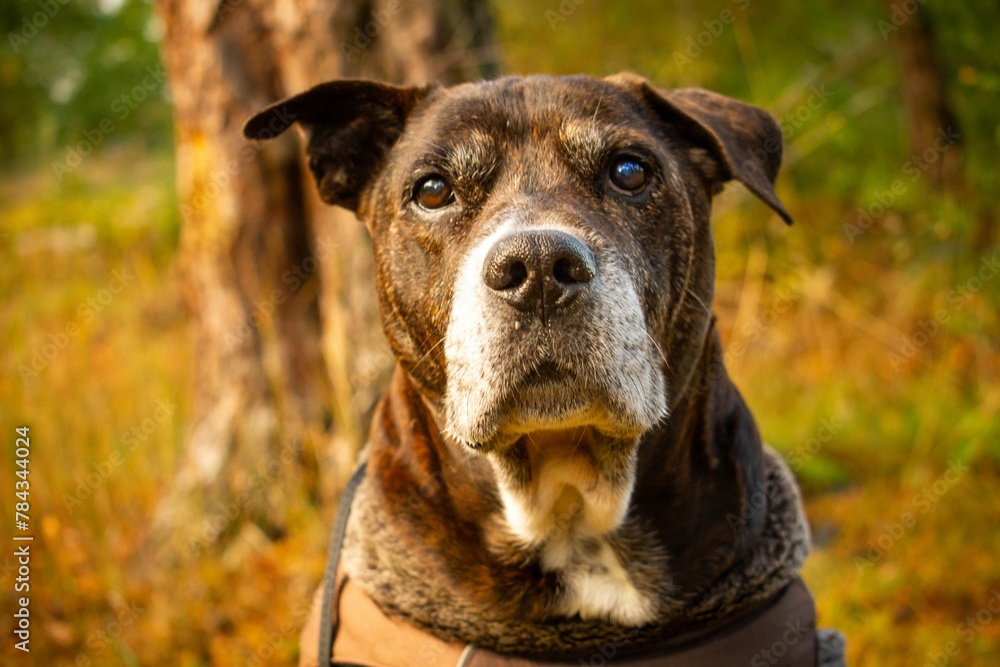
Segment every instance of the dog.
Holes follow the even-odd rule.
[[[606,77],[512,77],[461,85],[400,87],[364,80],[330,81],[265,109],[246,123],[244,136],[263,141],[298,123],[307,141],[308,164],[324,202],[354,210],[373,239],[379,311],[397,365],[390,385],[379,402],[365,451],[366,471],[347,507],[346,535],[337,549],[334,662],[376,665],[533,664],[671,656],[674,661],[624,664],[841,664],[843,646],[837,633],[815,633],[812,602],[797,575],[811,545],[799,494],[791,472],[761,441],[754,419],[726,372],[713,316],[714,252],[709,222],[712,199],[728,181],[737,180],[789,224],[792,218],[773,190],[782,155],[781,129],[767,111],[703,89],[661,90],[635,74]],[[303,635],[302,664],[317,664],[313,641],[333,621],[316,607]],[[696,653],[721,635],[740,635],[744,644],[722,653]],[[778,631],[745,630],[765,615]]]

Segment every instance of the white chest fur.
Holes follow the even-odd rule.
[[[608,539],[625,519],[634,481],[634,471],[623,480],[613,483],[603,477],[588,456],[561,449],[538,458],[533,462],[532,483],[516,489],[501,481],[500,486],[505,518],[511,531],[527,545],[540,547],[542,570],[560,573],[565,585],[565,593],[558,607],[558,613],[567,616],[579,615],[582,619],[606,619],[622,624],[636,626],[652,621],[656,613],[656,605],[652,596],[639,590],[630,576],[628,567]]]

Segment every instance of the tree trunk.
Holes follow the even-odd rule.
[[[476,0],[300,0],[291,4],[274,0],[158,0],[157,9],[165,28],[164,53],[171,84],[177,152],[177,179],[183,219],[179,256],[183,293],[192,313],[198,353],[194,414],[178,471],[156,514],[156,535],[193,553],[235,534],[249,520],[270,535],[281,534],[290,507],[304,497],[326,499],[335,494],[357,451],[377,390],[392,365],[376,316],[370,246],[364,228],[349,212],[320,204],[293,133],[262,146],[243,141],[240,126],[250,115],[275,100],[337,77],[371,77],[395,82],[452,81],[494,74],[490,13]]]
[[[942,151],[939,137],[942,132],[948,134],[959,132],[957,119],[947,102],[947,90],[937,57],[933,27],[926,8],[920,7],[913,11],[914,3],[903,0],[886,0],[891,22],[884,24],[885,35],[891,37],[896,54],[900,75],[900,91],[906,119],[911,150],[928,164],[927,175],[932,187],[956,195],[962,186],[961,163],[961,140],[956,140]]]

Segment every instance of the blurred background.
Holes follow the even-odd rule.
[[[339,75],[450,82],[505,73],[640,73],[663,87],[699,85],[754,102],[780,119],[787,144],[777,191],[797,221],[790,229],[735,184],[716,199],[713,222],[718,258],[717,313],[731,371],[767,440],[786,455],[803,485],[816,545],[804,574],[817,600],[821,623],[846,633],[850,665],[1000,665],[1000,268],[997,230],[1000,126],[1000,10],[994,2],[837,2],[517,0],[489,5],[473,0],[303,0],[292,5],[271,0],[7,0],[0,8],[0,175],[0,490],[4,535],[14,531],[15,427],[31,427],[32,653],[14,651],[11,630],[16,564],[10,547],[0,551],[1,663],[46,665],[289,665],[298,655],[297,635],[322,568],[337,498],[391,364],[375,317],[368,240],[353,215],[319,206],[291,135],[264,147],[245,144],[238,132],[248,114],[277,99]]]

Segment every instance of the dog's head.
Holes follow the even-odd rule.
[[[510,78],[451,87],[396,87],[368,81],[333,81],[274,105],[248,121],[244,134],[255,139],[270,138],[298,121],[308,137],[309,163],[324,201],[354,209],[369,227],[374,243],[381,314],[391,346],[429,404],[437,411],[443,430],[455,440],[480,451],[503,452],[526,434],[585,426],[617,442],[634,442],[665,416],[689,382],[711,320],[714,263],[709,224],[710,199],[726,181],[736,179],[790,222],[772,187],[781,159],[781,132],[773,118],[754,106],[701,89],[659,90],[633,74],[608,77]]]
[[[713,256],[709,231],[709,200],[725,181],[736,178],[787,220],[791,219],[771,189],[781,158],[781,130],[766,111],[701,89],[660,91],[633,74],[599,80],[586,77],[511,78],[452,87],[396,87],[368,81],[331,81],[273,106],[249,120],[244,133],[255,140],[275,136],[296,120],[307,131],[310,166],[324,201],[356,210],[371,229],[376,254],[379,297],[386,333],[402,364],[440,412],[447,434],[479,450],[501,447],[527,432],[587,425],[616,436],[637,437],[667,413],[670,393],[685,381],[711,315]]]

